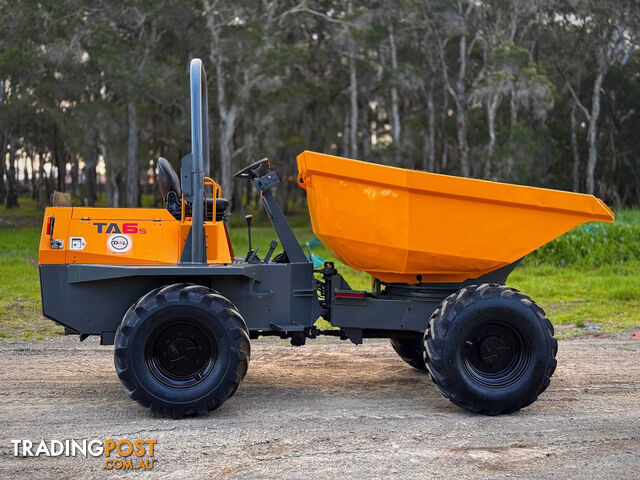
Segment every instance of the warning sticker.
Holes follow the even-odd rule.
[[[107,239],[107,246],[110,251],[114,253],[127,253],[131,250],[132,244],[132,240],[128,235],[118,234],[112,234]]]

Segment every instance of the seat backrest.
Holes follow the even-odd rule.
[[[163,198],[166,198],[168,192],[172,191],[176,192],[178,198],[182,196],[179,178],[169,161],[164,158],[160,157],[157,162],[159,186],[160,186],[162,192]]]

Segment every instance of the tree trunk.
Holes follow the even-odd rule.
[[[127,107],[128,135],[127,157],[126,198],[126,207],[137,207],[139,204],[139,195],[138,148],[138,126],[137,109],[134,101],[129,101]]]
[[[392,131],[396,161],[396,165],[400,156],[400,151],[401,147],[400,143],[401,135],[401,124],[400,120],[398,91],[396,81],[397,83],[397,67],[398,69],[395,38],[392,26],[390,26],[389,41],[391,53],[392,73],[391,97],[392,103],[391,115],[392,117]]]
[[[436,113],[433,94],[434,81],[431,79],[428,86],[427,95],[428,126],[428,132],[427,136],[428,140],[428,157],[426,169],[431,172],[435,172],[436,154],[435,132],[436,128],[435,124],[436,120]]]
[[[488,121],[489,141],[487,151],[487,158],[486,163],[485,176],[487,179],[491,178],[492,172],[492,164],[496,141],[496,132],[495,125],[496,113],[499,103],[499,95],[494,92],[487,105],[487,115]]]
[[[466,88],[465,84],[467,56],[466,55],[467,41],[466,32],[461,35],[459,46],[459,57],[460,67],[456,87],[456,95],[454,99],[456,104],[457,116],[457,132],[460,160],[460,167],[461,175],[465,177],[470,176],[470,172],[469,149],[467,137],[467,122],[466,99]]]
[[[220,134],[220,184],[223,196],[229,199],[233,205],[233,179],[232,174],[233,138],[235,133],[237,117],[237,108],[235,104],[228,106],[224,67],[224,59],[220,45],[218,29],[215,23],[215,17],[209,0],[202,0],[206,16],[206,24],[211,36],[209,59],[215,67],[217,94],[217,103],[220,120],[219,130]]]
[[[17,158],[15,154],[15,138],[12,134],[9,139],[9,168],[7,174],[7,180],[8,186],[6,200],[6,207],[9,208],[19,207],[16,180],[16,168]]]
[[[6,161],[6,156],[9,139],[9,135],[6,129],[3,133],[3,139],[2,146],[0,150],[0,204],[4,203],[6,199],[6,183],[5,179]]]
[[[615,125],[612,124],[609,129],[609,142],[611,153],[611,170],[616,172],[618,161],[618,157],[617,150],[615,142]]]
[[[36,154],[33,150],[30,155],[31,178],[30,184],[31,196],[34,201],[37,197],[37,185],[35,165],[35,158]]]
[[[53,154],[51,153],[48,155],[50,167],[48,175],[45,170],[46,185],[45,183],[46,191],[46,199],[47,203],[50,200],[53,193],[57,188],[57,177],[54,172],[54,168]]]
[[[356,51],[355,40],[349,33],[348,29],[345,26],[345,32],[348,37],[350,85],[349,83],[350,109],[350,123],[349,128],[350,158],[358,158],[358,139],[357,135],[358,131],[358,85],[356,67]],[[347,11],[349,14],[353,13],[353,5],[351,0],[349,0],[347,6]]]
[[[165,201],[161,196],[160,191],[157,187],[159,184],[157,164],[157,159],[155,159],[153,167],[153,187],[152,191],[153,195],[153,208],[159,208],[164,207]]]
[[[349,125],[350,119],[349,115],[345,112],[343,127],[343,152],[342,156],[346,158],[351,158],[350,151],[349,146],[350,148],[350,129]]]
[[[233,138],[236,126],[236,110],[233,106],[229,112],[222,108],[219,108],[221,121],[220,128],[220,163],[221,181],[220,185],[223,193],[231,200],[233,196],[232,158],[233,146]]]
[[[107,176],[108,182],[107,194],[109,206],[115,208],[120,208],[120,203],[121,195],[119,183],[120,183],[121,177],[119,169],[113,168]]]
[[[366,102],[363,106],[363,125],[362,123],[363,140],[362,144],[363,150],[361,157],[362,161],[368,161],[370,157],[371,151],[371,128],[370,115],[369,108]]]
[[[350,79],[349,93],[350,95],[350,124],[349,128],[350,140],[349,138],[350,148],[350,156],[353,158],[358,158],[358,144],[357,140],[358,126],[358,85],[356,68],[355,47],[353,44],[353,40],[351,40],[350,45],[349,59]]]
[[[459,149],[460,161],[460,172],[462,177],[469,177],[470,175],[469,148],[467,140],[467,124],[466,109],[459,100],[456,100],[457,120],[457,137]]]
[[[229,111],[226,102],[226,87],[223,68],[223,59],[219,51],[212,59],[215,63],[216,69],[217,100],[220,119],[220,161],[221,187],[223,194],[232,197],[233,182],[231,170],[232,170],[232,142],[236,127],[235,114],[235,107]],[[217,47],[212,46],[212,50]]]
[[[513,90],[511,91],[510,100],[510,125],[512,128],[516,125],[517,121],[517,104],[516,100],[515,91]]]
[[[80,172],[79,163],[79,159],[76,154],[71,165],[71,191],[73,195],[77,197],[80,196],[79,187],[79,178]]]
[[[47,201],[47,179],[46,179],[44,166],[45,164],[46,154],[40,152],[39,157],[39,161],[38,190],[38,205],[39,209],[44,209],[46,205]]]
[[[29,150],[27,146],[23,150],[21,157],[23,161],[23,166],[22,173],[23,177],[22,182],[24,188],[30,190],[30,182],[28,168],[28,160],[31,155],[28,150]]]
[[[589,127],[587,136],[589,149],[586,173],[586,189],[587,193],[593,195],[595,190],[595,181],[594,177],[597,160],[597,124],[600,111],[600,96],[601,88],[604,77],[604,70],[600,69],[595,79],[592,99],[592,103],[589,121]]]
[[[0,151],[0,204],[4,203],[6,199],[6,185],[5,181],[6,159],[6,155],[9,138],[8,132],[4,129],[3,132],[2,147]],[[4,102],[5,88],[5,81],[3,78],[0,82],[0,105]]]
[[[66,168],[66,163],[64,162],[63,155],[59,150],[57,140],[57,133],[54,133],[53,158],[53,163],[55,164],[57,171],[57,190],[61,192],[65,192]]]
[[[104,159],[105,165],[106,188],[107,204],[109,207],[116,208],[120,208],[120,195],[118,183],[120,168],[116,163],[114,159],[109,160],[107,147],[106,144],[106,137],[103,130],[99,130],[100,146],[100,150]]]
[[[574,99],[572,103],[570,111],[571,137],[571,148],[573,156],[572,181],[572,187],[574,192],[580,192],[580,160],[577,137],[576,103]]]
[[[222,105],[219,110],[221,119],[220,132],[220,153],[221,189],[231,200],[233,193],[232,162],[232,153],[233,149],[232,144],[236,126],[236,111],[233,107],[229,112]]]
[[[93,138],[89,135],[87,135],[85,143],[85,165],[84,172],[85,176],[84,193],[84,203],[88,206],[93,207],[97,198],[97,188],[96,169],[98,161],[98,148]]]
[[[439,134],[442,150],[439,173],[443,173],[446,171],[448,164],[448,139],[446,129],[446,125],[449,112],[449,93],[447,89],[448,85],[445,83],[443,86],[443,95],[442,97],[443,105],[441,123],[439,130]]]

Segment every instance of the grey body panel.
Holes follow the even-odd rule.
[[[363,338],[384,336],[393,337],[420,335],[424,332],[429,318],[445,298],[466,285],[482,283],[503,283],[519,261],[478,278],[459,283],[418,284],[379,284],[375,292],[359,292],[362,296],[340,296],[341,292],[353,292],[345,280],[331,267],[330,274],[324,276],[326,284],[326,298],[318,299],[312,263],[248,263],[243,261],[224,265],[199,265],[133,266],[72,264],[64,265],[40,265],[40,275],[44,315],[83,337],[90,335],[101,335],[103,344],[111,344],[116,330],[128,308],[144,295],[155,288],[182,282],[200,284],[214,289],[233,302],[245,320],[250,332],[264,334],[273,333],[287,335],[307,333],[321,314],[355,343],[361,343]]]
[[[101,265],[40,265],[40,274],[44,315],[62,325],[82,335],[100,334],[105,336],[102,343],[109,343],[107,333],[115,331],[128,308],[142,296],[157,287],[183,282],[200,284],[216,290],[233,302],[245,320],[250,331],[301,331],[312,326],[319,315],[319,307],[313,275],[312,263],[282,263],[252,264],[241,264],[206,266],[123,266]]]
[[[341,298],[334,296],[331,303],[331,322],[333,326],[344,328],[370,329],[424,332],[428,318],[446,297],[456,290],[442,290],[426,297],[398,297],[389,295],[369,296],[362,298]]]
[[[380,336],[397,337],[420,336],[424,333],[429,318],[447,296],[468,285],[487,283],[495,283],[504,284],[509,275],[521,261],[520,260],[475,279],[470,279],[460,283],[434,283],[413,285],[403,284],[382,284],[385,288],[372,293],[367,293],[363,298],[346,296],[340,297],[340,292],[346,293],[352,290],[340,274],[330,275],[327,279],[327,297],[326,302],[329,312],[330,321],[333,326],[340,328],[353,343],[362,343],[363,338]]]

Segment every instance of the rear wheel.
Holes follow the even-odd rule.
[[[144,296],[129,309],[116,333],[115,344],[115,368],[124,388],[130,397],[154,412],[167,414],[177,418],[192,414],[200,415],[217,408],[235,392],[247,371],[250,354],[250,344],[245,322],[233,304],[216,292],[203,286],[184,284],[176,284],[157,289]]]
[[[421,371],[425,371],[427,370],[424,358],[424,351],[425,353],[424,343],[422,338],[410,339],[395,339],[391,338],[390,342],[393,348],[400,357],[401,359],[414,368]]]
[[[427,356],[427,367],[435,383],[444,395],[457,405],[470,411],[491,415],[514,412],[532,403],[548,386],[556,365],[557,342],[553,337],[553,328],[542,309],[528,297],[515,289],[494,283],[466,287],[446,298],[431,317],[424,339]]]

